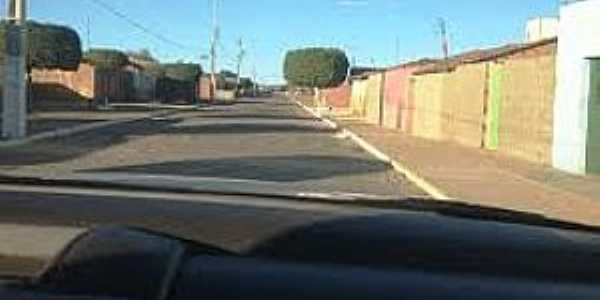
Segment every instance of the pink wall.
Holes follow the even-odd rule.
[[[209,76],[204,75],[199,78],[197,85],[197,90],[199,99],[205,101],[209,101],[211,98],[211,81]]]
[[[322,96],[325,100],[328,105],[337,108],[344,108],[349,107],[350,103],[351,93],[351,86],[345,83],[337,87],[322,90]]]
[[[410,78],[412,74],[430,65],[431,64],[415,64],[411,65],[406,65],[390,69],[385,73],[384,92],[384,101],[383,124],[385,128],[398,129],[404,132],[411,132],[412,128],[413,113],[415,106],[410,95]]]
[[[414,105],[410,103],[408,94],[409,90],[409,78],[417,67],[400,67],[402,68],[391,69],[386,72],[384,86],[384,103],[383,124],[385,128],[399,129],[405,132],[409,132],[412,118],[412,112],[414,109]]]

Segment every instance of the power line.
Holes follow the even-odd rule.
[[[183,49],[190,49],[184,45],[170,39],[160,34],[155,32],[138,22],[129,17],[124,13],[121,12],[117,9],[100,0],[89,0],[93,3],[102,8],[113,15],[123,20],[128,23],[132,26],[151,36],[160,41],[173,46]]]

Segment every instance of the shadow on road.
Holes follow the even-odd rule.
[[[172,126],[167,126],[159,128],[155,131],[146,132],[145,134],[199,134],[206,135],[239,134],[267,134],[271,133],[276,134],[303,133],[310,133],[314,134],[319,133],[333,133],[337,131],[326,127],[321,127],[311,126],[311,124],[304,124],[282,123],[281,124],[265,123],[255,122],[257,123],[245,123],[201,124],[196,124]]]
[[[322,128],[309,123],[300,123],[288,122],[276,123],[246,122],[235,123],[235,117],[231,117],[232,122],[219,124],[207,122],[203,124],[183,124],[189,118],[173,118],[157,121],[144,120],[114,125],[67,137],[37,142],[26,146],[0,148],[0,166],[8,166],[31,165],[69,160],[77,157],[124,143],[131,139],[152,135],[203,135],[226,134],[267,134],[272,133],[276,134],[305,133],[329,133],[335,131],[328,128]]]
[[[127,142],[131,138],[130,135],[138,132],[152,132],[158,130],[153,127],[167,125],[143,121],[134,121],[113,125],[90,131],[65,137],[46,140],[20,146],[0,147],[0,166],[10,166],[33,165],[47,163],[55,163],[75,158]]]
[[[84,170],[91,173],[106,172],[119,172],[145,174],[170,175],[205,177],[214,177],[238,179],[279,182],[295,182],[320,179],[346,175],[353,175],[380,172],[388,170],[389,166],[374,160],[362,159],[355,157],[337,156],[291,155],[289,156],[255,156],[198,160],[188,160],[104,169]]]
[[[256,119],[277,120],[300,120],[315,121],[319,121],[319,119],[314,117],[301,116],[288,114],[273,114],[258,113],[254,114],[245,114],[211,115],[205,115],[192,118],[189,119]]]

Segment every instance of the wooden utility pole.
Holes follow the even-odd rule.
[[[399,64],[400,62],[400,40],[399,36],[396,35],[395,40],[395,64]]]
[[[217,62],[217,51],[219,35],[218,16],[218,0],[212,0],[212,33],[210,49],[211,71],[211,90],[210,95],[211,101],[215,99],[215,95],[217,90],[217,80],[216,76]]]
[[[238,41],[239,51],[236,62],[237,63],[236,76],[236,82],[237,86],[236,90],[240,86],[241,82],[241,68],[244,57],[246,53],[243,44],[243,40],[241,37]]]
[[[91,48],[91,20],[89,14],[86,18],[86,42],[87,50],[90,50]]]
[[[4,78],[3,101],[2,126],[2,137],[11,140],[25,138],[27,131],[27,103],[26,54],[27,50],[26,15],[27,11],[26,0],[9,0],[7,3],[7,30],[5,40]]]
[[[444,59],[448,59],[450,50],[449,47],[449,43],[447,31],[447,23],[445,19],[439,17],[438,22],[440,29],[440,33],[441,47]]]
[[[257,81],[257,72],[256,65],[254,65],[253,68],[252,72],[253,90],[253,96],[256,97],[257,97],[258,84]]]

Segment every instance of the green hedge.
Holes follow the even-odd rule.
[[[97,69],[102,70],[118,70],[124,67],[129,64],[129,60],[127,55],[123,52],[118,50],[112,49],[104,49],[96,48],[88,50],[84,55],[84,58],[96,66]]]
[[[47,68],[52,69],[75,70],[78,68],[82,55],[80,38],[76,31],[69,27],[51,24],[32,22],[27,22],[28,42],[28,50],[30,67],[37,68]],[[7,23],[3,20],[0,24],[0,49],[5,49],[5,36],[7,28]],[[1,55],[4,55],[4,51],[0,51]]]
[[[349,66],[349,63],[346,55],[342,50],[334,48],[307,48],[289,51],[286,55],[284,63],[284,76],[288,83],[295,86],[324,88],[328,87],[337,86],[345,80]]]
[[[201,67],[199,64],[185,63],[174,63],[170,64],[165,64],[161,65],[162,73],[163,71],[164,76],[170,79],[186,82],[196,82],[198,78],[202,73]]]

